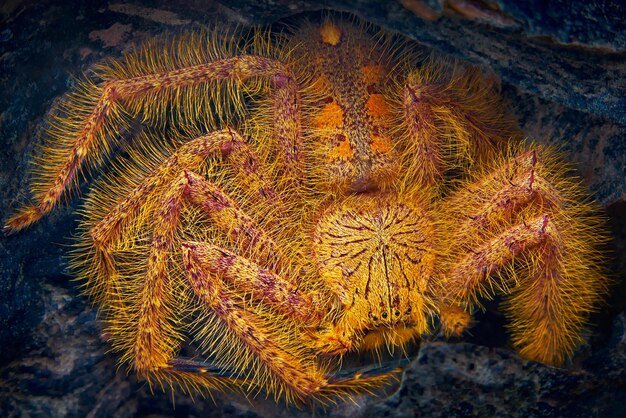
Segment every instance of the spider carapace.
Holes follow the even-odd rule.
[[[176,383],[188,390],[238,388],[251,393],[261,390],[291,400],[347,395],[383,384],[396,372],[381,366],[368,372],[341,372],[338,361],[345,353],[402,346],[428,333],[461,334],[483,298],[503,295],[513,345],[525,358],[560,365],[581,341],[581,330],[605,289],[597,246],[605,236],[592,204],[553,151],[527,141],[504,113],[494,76],[486,76],[472,66],[426,54],[407,41],[363,23],[331,15],[318,23],[304,23],[280,34],[258,29],[249,33],[206,30],[152,43],[98,67],[50,115],[44,143],[33,174],[33,201],[6,222],[5,232],[20,230],[52,210],[82,169],[104,164],[105,176],[94,184],[83,208],[80,235],[72,256],[72,266],[101,311],[111,343],[123,362],[151,382]],[[115,143],[125,148],[105,161]]]

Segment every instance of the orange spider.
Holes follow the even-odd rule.
[[[177,383],[188,389],[239,388],[247,392],[261,389],[291,401],[364,391],[390,380],[395,371],[381,367],[368,372],[337,372],[337,358],[352,351],[400,346],[440,328],[448,335],[461,335],[480,299],[505,294],[513,344],[526,358],[557,365],[573,353],[587,316],[606,289],[596,246],[605,237],[592,205],[553,152],[533,144],[524,144],[514,123],[504,117],[493,78],[483,78],[476,68],[432,58],[423,61],[410,45],[383,31],[336,17],[326,17],[320,24],[304,23],[292,33],[276,35],[262,30],[225,36],[217,31],[196,32],[170,41],[157,41],[100,67],[50,116],[47,145],[37,162],[33,191],[35,201],[6,222],[6,233],[24,228],[52,210],[83,168],[97,166],[123,136],[132,143],[115,157],[113,170],[95,185],[84,206],[80,238],[73,255],[73,266],[100,307],[113,348],[130,367],[151,382]]]

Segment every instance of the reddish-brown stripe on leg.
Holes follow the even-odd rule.
[[[184,174],[187,179],[187,185],[185,189],[185,197],[201,208],[221,230],[228,234],[232,241],[240,243],[247,254],[253,256],[258,262],[263,263],[273,260],[278,261],[280,252],[273,241],[246,213],[242,211],[236,203],[218,187],[192,172],[185,170]]]
[[[194,242],[186,242],[184,246],[186,251],[193,255],[195,262],[199,266],[232,284],[244,293],[250,293],[257,299],[268,303],[278,311],[290,317],[300,321],[306,321],[312,325],[318,324],[323,315],[322,306],[316,294],[302,292],[296,284],[289,280],[281,277],[245,258],[208,243]]]
[[[252,195],[253,199],[265,203],[259,206],[259,210],[275,210],[280,211],[284,204],[278,195],[273,185],[266,167],[264,167],[248,144],[238,135],[237,139],[233,141],[228,153],[228,160],[236,175],[236,180],[239,188],[247,194]]]
[[[319,391],[329,383],[319,369],[304,364],[297,358],[275,343],[274,336],[266,331],[266,327],[257,316],[237,306],[217,278],[207,273],[205,256],[198,249],[198,243],[184,243],[182,248],[186,275],[195,294],[205,303],[212,308],[230,330],[237,335],[268,369],[275,373],[284,386],[288,388],[299,397],[305,398]]]
[[[478,295],[487,295],[491,293],[487,287],[491,276],[524,252],[532,250],[547,242],[557,243],[554,227],[549,217],[544,215],[530,220],[524,224],[514,226],[497,236],[489,240],[469,254],[454,264],[446,275],[444,284],[445,292],[445,299],[451,301],[478,303]]]
[[[179,218],[183,191],[186,184],[186,178],[182,175],[171,187],[170,191],[160,200],[159,205],[154,215],[152,235],[144,285],[137,300],[139,305],[138,316],[134,345],[134,362],[136,370],[142,374],[164,368],[173,357],[176,352],[180,339],[169,320],[171,308],[171,286],[168,269],[169,264],[168,260],[173,246],[175,232],[180,222]]]
[[[274,81],[276,89],[272,97],[274,119],[281,122],[273,124],[274,130],[274,135],[281,153],[281,162],[284,168],[285,176],[290,186],[300,185],[303,178],[303,169],[304,165],[300,99],[296,82],[289,74],[283,74],[274,76]]]
[[[133,100],[138,100],[149,94],[187,87],[212,81],[227,80],[242,81],[251,77],[259,77],[266,78],[279,76],[288,77],[289,72],[281,62],[270,58],[253,55],[227,58],[213,62],[169,71],[126,79],[110,80],[101,88],[96,87],[88,93],[98,98],[93,109],[83,122],[83,127],[76,133],[71,122],[66,122],[66,126],[60,126],[59,129],[75,135],[74,144],[64,160],[52,161],[51,165],[56,168],[56,173],[46,192],[46,186],[40,186],[44,190],[35,204],[25,207],[7,221],[3,229],[7,234],[23,228],[36,221],[53,208],[87,158],[96,156],[99,145],[108,146],[104,144],[95,144],[96,139],[106,142],[106,134],[103,129],[113,107],[117,103],[123,101],[132,104]],[[45,153],[42,159],[47,159]]]
[[[437,184],[443,175],[442,170],[441,139],[438,135],[435,114],[416,86],[407,85],[404,90],[403,104],[406,127],[406,136],[409,144],[411,159],[411,166],[407,171],[415,174],[416,180],[425,186],[431,187]]]

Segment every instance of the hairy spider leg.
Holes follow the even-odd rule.
[[[512,121],[502,115],[502,106],[493,81],[482,76],[479,70],[472,68],[465,68],[447,63],[438,63],[432,59],[423,64],[421,68],[406,71],[408,75],[397,84],[392,98],[396,97],[399,114],[398,135],[406,148],[404,155],[407,167],[406,173],[415,173],[404,180],[409,189],[416,184],[436,190],[436,186],[442,183],[445,170],[469,167],[478,161],[486,161],[514,137],[520,135]]]
[[[593,308],[605,286],[605,282],[597,266],[586,262],[600,259],[596,247],[602,237],[585,233],[599,224],[600,220],[594,215],[591,206],[577,198],[581,193],[579,186],[555,174],[555,159],[548,151],[538,148],[521,153],[510,160],[503,162],[503,166],[470,185],[448,199],[445,215],[454,231],[447,242],[451,244],[449,260],[439,290],[445,305],[463,306],[467,310],[480,305],[479,297],[491,298],[498,291],[511,295],[506,310],[511,320],[513,341],[524,357],[550,364],[560,364],[572,351],[579,339],[578,334],[588,314]],[[471,214],[463,221],[458,215],[461,204]],[[519,278],[515,274],[514,266],[523,268]],[[442,320],[444,327],[452,321]],[[444,305],[442,316],[447,313]]]
[[[206,180],[199,175],[188,170],[183,170],[187,180],[185,196],[190,202],[199,207],[209,216],[214,224],[228,235],[232,242],[238,243],[244,255],[247,255],[263,265],[268,266],[283,262],[285,258],[281,253],[280,249],[266,232],[259,228],[255,221],[248,216],[244,211],[240,209],[236,202],[214,184]],[[273,194],[273,189],[264,187],[265,196]],[[273,202],[268,198],[268,202]]]
[[[88,233],[95,252],[95,266],[90,270],[89,279],[99,281],[91,287],[99,290],[98,297],[105,298],[123,313],[125,309],[116,290],[118,286],[124,286],[115,277],[112,249],[121,238],[127,225],[138,216],[151,216],[153,229],[145,283],[141,289],[142,297],[138,298],[138,328],[132,332],[135,336],[117,343],[119,349],[125,352],[123,360],[131,361],[136,369],[141,373],[165,367],[177,347],[178,334],[170,324],[161,320],[171,305],[167,299],[171,297],[168,285],[167,268],[169,255],[172,249],[173,236],[179,224],[178,218],[182,199],[189,199],[193,201],[194,193],[185,193],[190,180],[197,184],[198,176],[193,175],[188,169],[196,168],[211,156],[221,156],[229,161],[231,155],[245,154],[245,159],[254,162],[250,166],[230,165],[238,178],[242,176],[244,183],[262,185],[258,192],[268,196],[276,195],[262,172],[250,169],[259,165],[254,163],[255,156],[237,132],[228,129],[191,140],[176,150],[167,160],[146,176],[134,190],[110,210],[107,216],[95,225]],[[214,199],[201,207],[220,222],[219,226],[229,231],[232,238],[242,242],[244,249],[265,258],[276,257],[277,251],[272,251],[275,246],[264,233],[253,228],[250,220],[237,212],[237,208],[227,207],[228,201],[209,192],[208,197]],[[166,193],[160,198],[155,198],[163,189]],[[215,216],[217,209],[222,211],[220,218]]]
[[[299,288],[297,283],[282,277],[261,266],[256,262],[209,243],[188,241],[184,243],[185,251],[193,253],[194,262],[199,263],[204,269],[240,290],[250,294],[255,298],[267,303],[281,313],[293,319],[314,327],[320,324],[324,314],[322,303],[317,294],[312,292],[305,292]]]
[[[276,117],[284,120],[284,124],[276,124],[275,135],[286,166],[297,172],[292,175],[302,175],[299,166],[302,162],[299,99],[296,83],[285,65],[274,59],[256,55],[250,55],[227,58],[207,63],[156,74],[150,74],[132,78],[107,81],[103,86],[94,88],[91,94],[98,98],[91,112],[82,123],[83,127],[75,134],[74,144],[66,156],[58,157],[58,166],[49,186],[38,186],[43,192],[37,193],[37,202],[23,208],[7,220],[3,230],[8,235],[35,222],[53,209],[64,192],[69,187],[86,158],[94,159],[99,147],[108,149],[107,136],[103,131],[110,118],[114,121],[122,118],[116,104],[123,102],[132,102],[150,94],[192,86],[212,81],[231,80],[239,82],[253,77],[273,79],[275,88],[274,110]],[[67,126],[67,130],[71,132],[74,126]]]
[[[268,331],[268,324],[252,312],[237,304],[223,285],[222,280],[232,282],[236,285],[251,288],[256,297],[260,294],[264,296],[262,300],[271,302],[276,307],[283,307],[286,312],[294,314],[294,318],[307,316],[306,307],[312,303],[297,292],[291,283],[274,275],[251,262],[233,254],[208,244],[187,242],[182,244],[185,271],[194,293],[218,315],[226,326],[233,331],[270,371],[277,376],[290,393],[305,397],[319,391],[327,383],[323,373],[316,365],[315,358],[310,355],[295,355],[285,350],[285,338],[280,338],[280,333]],[[289,306],[287,298],[291,298],[295,305]]]
[[[152,229],[152,235],[150,239],[148,261],[143,284],[137,299],[138,307],[136,328],[130,332],[132,339],[127,342],[130,348],[123,356],[123,360],[130,358],[134,367],[140,375],[150,379],[149,372],[165,368],[179,348],[182,337],[173,323],[167,320],[173,312],[172,287],[169,272],[169,258],[175,242],[175,234],[179,224],[179,218],[184,188],[187,183],[186,176],[181,175],[167,190],[159,202],[153,216]]]
[[[323,399],[333,396],[344,396],[350,393],[368,391],[384,385],[400,371],[399,366],[376,368],[368,371],[358,370],[348,373],[332,374],[317,365],[317,357],[294,346],[290,351],[289,334],[283,336],[280,327],[271,326],[259,316],[237,303],[223,284],[230,283],[241,291],[247,292],[260,301],[266,302],[279,312],[294,320],[315,326],[322,319],[323,313],[314,294],[301,292],[290,280],[281,277],[245,258],[208,243],[194,242],[182,243],[185,271],[194,293],[220,317],[225,325],[235,333],[280,382],[269,381],[269,389],[276,395],[284,391],[288,399],[301,401],[309,397]],[[178,363],[176,359],[169,362],[175,369]],[[264,381],[257,376],[257,381]],[[219,370],[218,375],[225,374]]]
[[[279,147],[279,153],[278,157],[283,173],[281,177],[286,184],[281,184],[281,188],[293,189],[302,184],[305,175],[304,170],[304,162],[300,97],[295,79],[286,71],[281,75],[274,76],[276,87],[271,98],[273,114],[277,123],[272,123],[273,136]]]
[[[472,191],[482,197],[480,205],[477,198],[468,201],[469,196],[463,193],[458,193],[448,198],[445,202],[458,209],[462,205],[474,204],[475,208],[467,217],[454,225],[454,247],[475,248],[467,241],[471,239],[472,243],[486,240],[496,232],[498,226],[509,220],[522,208],[530,204],[532,199],[541,199],[542,204],[553,209],[560,201],[560,195],[554,188],[543,179],[535,175],[535,166],[537,162],[537,152],[533,150],[522,153],[511,160],[473,185]],[[470,324],[470,315],[462,308],[450,305],[445,305],[440,308],[440,320],[444,333],[449,336],[454,335],[461,335]],[[435,293],[444,293],[448,291],[442,283]],[[473,294],[472,303],[479,305],[479,295]],[[493,189],[496,183],[502,184],[500,189]]]
[[[228,161],[238,180],[244,183],[261,197],[272,200],[273,205],[281,205],[266,174],[262,172],[252,151],[238,132],[231,129],[224,129],[191,140],[183,145],[142,180],[140,184],[114,206],[107,215],[89,230],[90,244],[95,248],[98,268],[87,277],[94,296],[98,299],[101,294],[111,294],[106,289],[114,275],[114,269],[110,248],[118,242],[128,224],[139,215],[143,216],[141,209],[152,196],[177,178],[182,170],[195,170],[211,156],[220,156]],[[246,160],[247,164],[240,164],[240,160]]]
[[[140,304],[136,331],[133,340],[129,342],[133,350],[126,353],[132,361],[136,370],[150,379],[148,373],[164,371],[171,367],[169,363],[174,357],[181,337],[176,329],[166,318],[170,317],[167,312],[172,307],[168,267],[168,259],[176,242],[174,235],[180,224],[180,212],[183,201],[187,200],[203,209],[216,222],[218,227],[224,229],[234,241],[240,242],[245,250],[266,259],[272,257],[272,250],[275,246],[271,239],[261,230],[216,186],[187,170],[182,170],[177,180],[168,186],[166,194],[159,200],[153,216],[150,250],[146,271],[145,284],[138,299]],[[208,373],[197,376],[201,380],[211,379],[212,374]],[[196,282],[189,280],[197,295]],[[296,288],[280,282],[287,290]],[[190,246],[183,246],[183,256],[188,250]],[[229,320],[236,321],[238,317],[228,316]],[[185,258],[185,265],[189,266],[189,258]],[[222,301],[228,295],[220,293]],[[204,294],[198,296],[206,302]],[[251,347],[255,352],[258,347]]]
[[[446,298],[450,301],[463,301],[471,306],[476,304],[475,298],[478,292],[490,295],[488,290],[479,291],[478,287],[485,287],[492,284],[492,276],[509,263],[525,253],[532,252],[537,261],[534,267],[534,275],[530,277],[523,277],[519,280],[535,291],[527,293],[538,301],[528,300],[534,304],[532,309],[526,309],[526,317],[519,320],[531,322],[536,328],[529,346],[535,346],[534,352],[521,352],[535,360],[550,364],[558,364],[561,360],[557,355],[562,355],[564,345],[568,346],[572,343],[567,340],[570,325],[560,319],[559,315],[563,309],[571,309],[564,305],[572,295],[558,286],[566,285],[560,277],[559,266],[562,262],[562,255],[564,244],[549,216],[545,215],[527,221],[526,225],[518,225],[493,238],[470,254],[458,261],[448,273]]]

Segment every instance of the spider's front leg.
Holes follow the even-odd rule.
[[[253,380],[246,385],[264,387],[279,393],[285,390],[289,398],[323,397],[353,390],[363,390],[382,384],[397,371],[385,368],[365,374],[359,372],[341,377],[329,375],[319,366],[314,352],[307,349],[304,337],[280,322],[291,321],[307,325],[301,328],[314,328],[319,325],[327,310],[326,304],[317,292],[303,290],[293,281],[286,279],[249,259],[209,243],[187,241],[182,244],[185,274],[195,295],[220,318],[221,322],[239,339],[258,361]],[[255,257],[263,256],[264,251],[270,257],[276,253],[275,245],[259,227],[239,209],[235,203],[216,186],[192,173],[185,171],[175,188],[180,187],[183,198],[213,215],[215,222],[221,224],[220,229],[230,233],[232,242],[241,242],[240,238],[245,237],[243,252]],[[267,318],[242,304],[240,294],[247,295],[281,315]],[[229,374],[233,378],[239,380],[250,372],[250,366],[244,367],[240,365]],[[172,358],[164,369],[171,373],[177,373],[181,364],[179,359]],[[165,219],[170,216],[171,210],[158,214]],[[228,216],[227,211],[231,211],[234,216]]]
[[[167,160],[110,211],[108,215],[91,229],[95,249],[114,267],[116,244],[132,225],[134,217],[152,212],[150,242],[144,282],[131,299],[136,306],[123,302],[117,306],[117,300],[130,299],[115,296],[117,287],[129,286],[113,270],[103,269],[100,279],[110,287],[102,296],[109,307],[109,322],[115,329],[113,343],[138,372],[150,380],[174,381],[210,388],[229,386],[264,388],[278,393],[287,388],[290,397],[327,396],[332,393],[366,388],[383,383],[394,372],[387,370],[371,373],[364,377],[344,377],[331,380],[318,365],[312,351],[306,352],[306,341],[291,331],[284,331],[266,318],[244,308],[238,295],[246,294],[271,307],[286,319],[313,326],[321,321],[325,307],[313,293],[304,293],[293,283],[249,260],[254,258],[266,266],[281,266],[283,259],[273,240],[217,185],[188,169],[212,152],[225,152],[229,161],[233,153],[246,154],[249,162],[255,158],[234,132],[226,130],[190,141]],[[208,243],[182,242],[183,265],[185,276],[196,297],[215,312],[224,326],[245,345],[246,353],[239,353],[241,358],[257,357],[253,365],[224,367],[225,359],[215,358],[218,364],[190,362],[176,357],[182,337],[180,329],[169,319],[177,317],[172,291],[171,257],[180,241],[175,235],[181,224],[181,209],[185,204],[200,208],[237,249],[237,254]],[[264,173],[249,170],[237,164],[233,168],[249,178],[245,182],[264,183]],[[268,185],[259,190],[259,198],[270,199],[275,193]],[[161,192],[151,194],[148,190],[156,183]],[[252,379],[246,377],[253,372]]]
[[[277,393],[285,391],[287,398],[301,400],[311,397],[322,399],[331,396],[342,396],[348,393],[367,391],[383,385],[400,371],[399,364],[383,365],[370,369],[360,369],[338,373],[330,373],[319,365],[315,353],[306,347],[306,337],[290,330],[289,326],[281,323],[287,320],[305,325],[301,328],[315,328],[321,323],[327,308],[318,293],[302,290],[292,282],[262,267],[250,260],[208,243],[194,242],[182,243],[185,271],[186,275],[196,296],[216,313],[228,329],[235,334],[258,359],[260,365],[249,386],[263,385]],[[240,298],[227,289],[227,285],[237,293],[244,292],[268,306],[281,315],[270,318],[264,317],[239,302]],[[177,371],[180,363],[177,358],[170,361],[171,370]],[[249,373],[244,367],[231,375],[236,378]],[[207,364],[199,364],[195,370],[199,370]]]
[[[180,210],[184,200],[197,205],[246,252],[253,253],[262,260],[277,259],[279,252],[267,235],[254,227],[254,222],[239,210],[216,186],[203,184],[191,170],[195,170],[209,157],[221,157],[229,161],[236,178],[246,184],[257,185],[256,193],[259,197],[280,206],[280,201],[267,178],[267,173],[252,168],[258,168],[255,156],[240,136],[234,131],[228,129],[208,134],[187,142],[150,173],[132,191],[113,206],[105,217],[87,229],[85,237],[93,255],[93,262],[83,273],[89,281],[90,289],[109,311],[109,320],[118,338],[113,342],[115,347],[123,351],[125,360],[130,361],[141,374],[165,367],[176,351],[180,340],[179,332],[167,318],[174,315],[169,270],[169,258],[175,247],[175,234],[180,224]],[[149,240],[144,282],[133,297],[131,307],[123,296],[128,286],[117,270],[116,252],[130,233],[143,223],[151,226],[152,234]],[[128,328],[129,314],[136,319],[136,326]],[[246,165],[239,164],[240,160],[248,161]]]
[[[298,397],[308,397],[318,392],[329,384],[323,372],[316,364],[315,357],[300,348],[292,340],[295,336],[280,327],[280,317],[274,318],[277,323],[273,323],[242,306],[238,298],[225,287],[227,281],[239,291],[251,293],[253,297],[271,306],[286,317],[313,325],[320,322],[321,313],[316,300],[298,290],[294,284],[242,257],[207,243],[185,242],[183,248],[185,273],[196,296],[216,313],[226,327],[240,339],[251,353],[258,358],[260,367],[253,377],[252,385],[256,386],[265,380],[269,380],[268,387],[285,387],[289,398],[294,394]],[[239,370],[238,374],[248,374],[248,370]]]
[[[556,158],[538,147],[502,162],[499,168],[468,184],[441,204],[442,217],[447,223],[446,238],[442,244],[447,259],[438,291],[445,304],[462,307],[469,311],[479,304],[480,297],[491,298],[497,290],[510,295],[506,308],[511,324],[513,342],[524,357],[550,364],[558,364],[571,355],[580,338],[579,334],[588,314],[593,310],[606,283],[598,267],[599,256],[597,246],[602,238],[600,221],[591,205],[580,200],[581,192],[580,187],[560,174],[563,170]],[[444,316],[448,310],[444,307],[441,312]],[[450,324],[444,317],[443,324]]]
[[[220,89],[219,83],[229,84],[234,95],[241,94],[243,81],[255,78],[269,80],[273,84],[271,113],[283,122],[274,126],[272,134],[281,164],[291,182],[298,182],[302,177],[302,156],[299,93],[295,80],[286,66],[278,60],[257,54],[229,56],[230,52],[206,51],[205,45],[195,45],[200,41],[192,37],[188,46],[184,41],[173,45],[181,51],[173,51],[168,65],[162,65],[167,61],[150,57],[149,48],[137,54],[128,56],[125,63],[116,62],[100,68],[101,85],[89,80],[83,81],[78,91],[66,97],[59,107],[60,116],[52,118],[47,134],[49,141],[38,160],[31,187],[35,202],[24,207],[6,221],[3,232],[9,234],[26,227],[50,212],[76,180],[76,174],[82,169],[92,167],[100,163],[113,146],[128,117],[149,119],[150,114],[164,119],[169,105],[179,109],[180,125],[194,125],[198,122],[192,118],[197,116],[193,89],[198,89],[197,96],[207,95],[216,101],[215,108],[242,105],[235,100],[205,91],[204,87]],[[212,62],[201,62],[202,54],[202,50]],[[215,54],[223,56],[215,60]],[[194,49],[193,57],[188,53]]]

